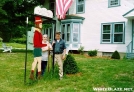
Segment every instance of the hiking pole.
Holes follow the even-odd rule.
[[[25,67],[24,80],[24,84],[26,84],[26,72],[27,60],[27,38],[28,32],[27,34],[28,26],[28,17],[25,19],[27,19],[26,22],[26,45],[25,58]]]
[[[53,76],[54,74],[54,68],[55,56],[55,43],[53,45],[53,60],[52,64],[53,70]],[[56,22],[55,20],[55,24],[53,28],[54,28],[54,40],[55,42],[55,37],[56,29]]]

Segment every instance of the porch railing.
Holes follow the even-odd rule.
[[[129,56],[132,56],[130,55],[134,53],[133,52],[132,41],[127,45],[127,48],[126,57],[130,58],[132,58]]]
[[[127,53],[132,53],[132,48],[133,50],[132,45],[132,40],[127,46]]]

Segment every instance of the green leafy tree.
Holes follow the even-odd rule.
[[[26,24],[25,20],[26,22],[26,17],[29,16],[29,26],[32,26],[33,24],[34,16],[32,16],[34,9],[35,6],[39,5],[44,4],[44,0],[43,1],[41,0],[3,0],[0,4],[0,19],[3,21],[0,21],[0,26],[1,30],[0,31],[0,35],[3,39],[4,41],[8,41],[12,38],[21,37],[24,35],[22,34],[26,34],[26,30],[25,28]]]

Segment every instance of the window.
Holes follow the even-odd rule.
[[[61,32],[62,36],[62,39],[65,39],[65,25],[63,25],[62,28]]]
[[[49,3],[49,10],[51,10],[52,11],[54,16],[56,15],[54,15],[55,13],[55,0],[50,0]]]
[[[76,42],[78,43],[79,39],[79,24],[78,23],[74,23],[73,26],[73,42],[77,43]]]
[[[77,0],[77,1],[76,5],[77,3],[76,8],[76,13],[84,13],[85,11],[85,0]]]
[[[67,10],[66,15],[69,15],[69,8],[68,11]]]
[[[123,42],[123,24],[114,24],[114,42]]]
[[[70,42],[70,36],[71,38],[70,29],[71,31],[70,27],[71,29],[70,24],[63,24],[61,27],[62,40],[63,38],[65,41],[66,42]]]
[[[49,38],[49,41],[52,42],[54,38],[54,32],[52,28],[47,28],[44,30],[44,34],[47,34]]]
[[[122,22],[120,23],[106,23],[102,24],[102,35],[101,38],[102,36],[101,41],[103,43],[124,43],[124,23]]]
[[[67,24],[67,37],[66,41],[69,42],[70,40],[70,24]]]
[[[79,30],[80,26],[80,23],[64,23],[66,24],[61,24],[61,29],[62,39],[66,40],[64,41],[68,43],[74,42],[72,43],[79,43],[80,41],[80,28]]]
[[[109,5],[108,3],[109,7],[113,7],[120,6],[120,0],[110,0],[108,1]]]
[[[79,47],[81,43],[80,40],[80,34],[81,36],[80,32],[80,28],[82,21],[82,19],[68,19],[66,20],[61,20],[61,25],[60,29],[62,36],[62,38],[66,43],[67,48],[74,50],[77,50]]]
[[[105,24],[107,25],[103,25],[102,36],[102,42],[111,42],[111,25],[109,24]]]

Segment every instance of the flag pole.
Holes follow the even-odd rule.
[[[48,63],[47,61],[48,69],[48,73],[49,71],[49,62],[50,58],[49,60],[50,52],[50,50],[48,50]],[[50,43],[50,39],[48,37],[48,43]],[[49,47],[49,46],[48,45],[48,47]]]
[[[25,67],[24,80],[24,84],[26,84],[26,72],[27,60],[27,38],[28,32],[27,34],[28,26],[28,16],[26,19],[26,44],[25,57]]]

